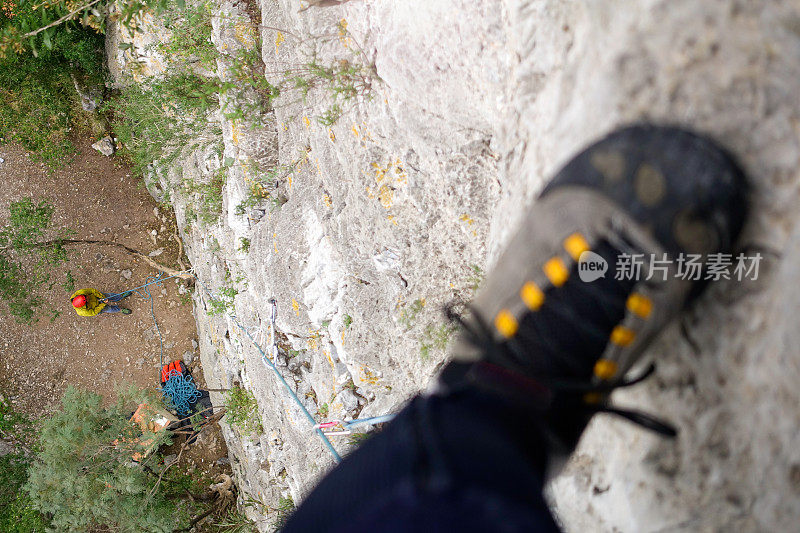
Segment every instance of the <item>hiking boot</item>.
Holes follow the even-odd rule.
[[[125,308],[121,308],[121,313],[124,315],[128,315],[132,314],[132,310]]]
[[[665,435],[676,435],[673,427],[646,414],[610,407],[607,399],[612,389],[637,383],[652,372],[652,366],[635,379],[625,377],[658,332],[702,289],[703,282],[679,277],[690,253],[699,267],[711,253],[728,252],[741,229],[746,212],[744,175],[730,156],[709,140],[677,128],[640,125],[618,130],[578,154],[548,184],[503,253],[464,318],[453,316],[464,327],[453,348],[454,358],[443,371],[439,381],[442,394],[473,385],[530,406],[555,452],[571,452],[593,413],[611,412]]]

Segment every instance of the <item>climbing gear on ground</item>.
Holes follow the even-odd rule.
[[[603,412],[615,414],[663,435],[676,435],[675,428],[644,413],[609,406],[609,395],[614,389],[638,384],[655,370],[653,364],[636,377],[625,377],[655,336],[701,290],[703,282],[682,279],[677,272],[679,254],[694,254],[704,259],[715,253],[728,252],[741,229],[746,212],[744,175],[730,156],[708,139],[676,128],[641,125],[618,130],[578,154],[553,179],[530,210],[464,318],[448,312],[463,328],[454,348],[454,360],[442,371],[439,394],[452,394],[465,387],[475,386],[531,407],[533,423],[539,424],[556,452],[570,453],[592,415]],[[628,277],[618,270],[633,257],[641,258],[640,268]]]
[[[165,365],[163,365],[161,369],[161,384],[163,388],[169,378],[170,373],[174,371],[182,375],[187,373],[188,371],[185,364],[181,360],[177,360]]]
[[[84,307],[86,304],[86,296],[82,295],[78,295],[71,300],[72,302],[73,307],[78,308]]]
[[[125,308],[121,308],[120,310],[123,315],[130,315],[132,312],[132,310]]]
[[[198,389],[192,377],[182,362],[176,361],[162,367],[162,384],[161,391],[166,405],[174,409],[180,416],[185,416],[190,414],[200,398],[202,397],[202,393]]]

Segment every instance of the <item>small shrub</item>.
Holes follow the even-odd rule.
[[[127,86],[114,98],[106,104],[105,110],[112,114],[115,132],[122,146],[122,154],[130,159],[136,172],[142,176],[162,172],[189,150],[194,150],[213,143],[221,136],[221,130],[214,128],[209,130],[210,115],[219,105],[219,83],[213,79],[205,79],[190,73],[180,73],[161,79],[152,79],[144,83],[134,83]]]
[[[208,314],[211,316],[218,316],[234,310],[235,308],[235,298],[238,293],[237,289],[231,286],[226,286],[219,289],[216,296],[209,299],[210,307]]]
[[[234,386],[226,392],[226,417],[229,425],[237,427],[246,434],[263,433],[263,430],[258,409],[258,405],[254,395],[251,391],[238,386]]]
[[[185,182],[188,184],[186,188],[188,193],[198,193],[199,197],[199,209],[197,215],[200,221],[207,225],[213,224],[218,221],[223,209],[223,189],[227,180],[227,167],[222,167],[212,174],[210,180],[206,183]]]
[[[257,533],[258,530],[254,522],[249,519],[241,513],[235,508],[231,508],[224,517],[215,520],[212,525],[215,531],[230,533]]]
[[[355,447],[359,446],[371,437],[371,433],[362,432],[360,433],[353,433],[348,436],[347,439],[348,444]]]
[[[295,509],[295,504],[290,495],[286,497],[281,497],[275,510],[277,515],[276,519],[272,525],[276,533],[285,526]]]
[[[343,324],[345,328],[345,329],[349,329],[352,324],[353,320],[351,316],[349,314],[345,314],[343,318]]]
[[[457,327],[449,323],[438,326],[431,324],[426,327],[423,333],[423,338],[420,349],[420,355],[425,360],[429,358],[432,350],[445,350],[452,335],[457,331]]]
[[[305,103],[312,91],[319,90],[327,94],[330,100],[330,104],[321,115],[317,117],[317,121],[326,126],[330,126],[337,122],[343,113],[343,105],[353,104],[358,96],[368,99],[372,98],[372,85],[377,76],[373,65],[366,66],[344,59],[328,64],[320,63],[316,57],[312,57],[307,63],[284,72],[284,79],[279,86],[282,94],[299,94],[301,100]]]
[[[483,270],[476,264],[470,265],[471,275],[468,277],[467,282],[470,289],[474,292],[478,290],[485,276]]]
[[[193,6],[189,6],[184,10],[170,8],[163,20],[165,28],[171,31],[171,39],[158,45],[159,51],[170,59],[175,58],[184,63],[198,63],[206,69],[214,69],[216,65],[217,51],[211,40],[212,31],[211,18],[213,7],[210,2],[202,2]]]
[[[159,457],[154,453],[141,457],[138,465],[130,463],[133,453],[142,453],[170,442],[170,434],[166,432],[141,434],[141,429],[128,421],[131,407],[143,401],[156,406],[158,401],[151,392],[132,390],[120,393],[114,405],[105,408],[99,395],[69,387],[65,393],[60,409],[42,423],[38,450],[30,467],[25,490],[31,497],[33,506],[37,511],[52,517],[52,528],[57,531],[85,531],[102,530],[157,532],[170,531],[188,521],[187,510],[195,508],[186,498],[182,485],[173,482],[175,476],[167,476],[158,484]],[[190,507],[175,505],[181,500]]]
[[[405,329],[410,329],[415,325],[417,317],[423,309],[426,303],[425,299],[417,299],[402,310],[401,315],[398,321]]]

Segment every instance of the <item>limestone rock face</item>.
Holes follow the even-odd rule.
[[[300,408],[292,401],[249,338],[268,345],[271,298],[277,299],[278,369],[316,421],[378,415],[393,411],[426,385],[443,362],[450,331],[439,309],[452,300],[468,300],[541,187],[577,149],[620,125],[642,120],[678,124],[709,134],[737,155],[752,180],[752,216],[742,240],[742,249],[764,255],[757,282],[718,282],[650,350],[660,369],[645,385],[615,395],[615,402],[648,410],[672,420],[682,431],[675,441],[663,441],[621,421],[599,416],[593,421],[573,459],[548,488],[556,512],[566,531],[779,531],[792,529],[800,517],[800,453],[796,445],[800,416],[798,329],[794,322],[798,298],[798,174],[800,107],[800,6],[788,2],[657,0],[504,0],[362,0],[299,12],[295,0],[261,1],[261,25],[257,30],[240,6],[224,1],[214,22],[214,43],[222,53],[217,72],[225,80],[235,79],[230,58],[261,40],[267,80],[276,84],[290,71],[308,74],[309,64],[369,66],[369,84],[342,103],[338,119],[330,121],[332,96],[323,83],[306,97],[283,95],[272,108],[258,105],[259,93],[244,86],[235,98],[253,104],[245,117],[218,115],[225,149],[201,148],[183,163],[180,173],[203,180],[225,165],[228,173],[220,222],[203,228],[185,226],[186,199],[173,200],[188,254],[201,280],[212,292],[239,280],[232,308],[237,319],[215,313],[202,288],[195,295],[199,352],[210,388],[243,384],[257,395],[264,434],[249,435],[224,427],[239,485],[245,493],[273,507],[282,494],[299,501],[333,462]],[[267,200],[247,205],[252,183],[277,168]],[[341,438],[333,443],[341,453],[351,446]],[[144,64],[157,70],[157,58]]]

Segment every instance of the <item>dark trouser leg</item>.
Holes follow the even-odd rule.
[[[371,438],[328,475],[306,499],[290,520],[283,532],[341,531],[352,532],[423,531],[456,531],[553,532],[558,530],[542,496],[542,491],[546,454],[543,440],[530,411],[484,392],[469,390],[443,397],[416,397],[383,431]]]

